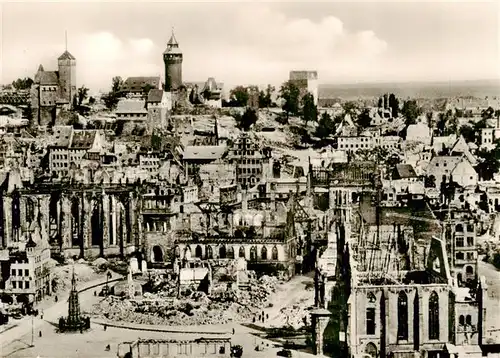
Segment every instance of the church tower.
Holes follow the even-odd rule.
[[[66,103],[72,104],[73,97],[77,95],[76,78],[76,58],[70,53],[66,49],[64,53],[58,58],[58,66],[60,98]]]
[[[182,64],[183,56],[178,43],[172,29],[172,34],[170,40],[168,41],[167,48],[163,53],[163,57],[165,68],[165,85],[164,90],[168,92],[174,91],[178,89],[182,84]]]

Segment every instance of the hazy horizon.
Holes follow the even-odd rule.
[[[241,84],[278,85],[287,80],[290,70],[318,70],[320,83],[338,85],[379,83],[440,82],[488,79],[500,80],[499,19],[500,4],[494,1],[480,2],[421,1],[417,2],[298,2],[246,3],[235,1],[220,3],[203,1],[195,3],[158,2],[154,3],[109,2],[105,3],[93,2],[67,2],[47,3],[1,3],[0,83],[9,83],[20,77],[33,77],[40,63],[47,70],[57,70],[57,58],[65,49],[64,32],[68,31],[68,49],[77,59],[77,84],[89,87],[92,92],[109,89],[112,77],[163,75],[162,53],[174,27],[177,39],[184,54],[183,81],[203,81],[212,76],[229,87]],[[42,18],[44,26],[38,26]]]

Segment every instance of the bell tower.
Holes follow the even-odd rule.
[[[183,55],[179,47],[179,45],[175,37],[173,29],[172,28],[172,33],[166,49],[163,54],[163,59],[165,67],[165,82],[164,91],[171,92],[177,90],[182,84],[182,67]]]

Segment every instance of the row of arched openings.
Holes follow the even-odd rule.
[[[250,252],[249,261],[257,261],[258,259],[265,260],[269,260],[269,255],[268,250],[266,246],[262,246],[260,250],[260,256],[257,247],[255,245],[250,248]],[[223,259],[227,258],[232,259],[236,258],[235,255],[235,248],[231,246],[226,247],[225,245],[221,245],[218,249],[218,258]],[[214,259],[214,251],[212,246],[208,245],[205,248],[205,259]],[[195,248],[195,257],[202,259],[203,257],[203,249],[201,245],[197,245]],[[270,256],[271,260],[278,261],[278,250],[277,246],[273,246]],[[247,259],[246,251],[244,246],[239,246],[238,257]],[[176,255],[179,256],[180,252],[176,251]],[[185,249],[190,250],[189,247]]]
[[[398,295],[397,310],[398,317],[397,336],[399,340],[408,340],[408,330],[409,318],[408,311],[409,307],[408,302],[408,297],[405,291],[400,291]],[[434,291],[429,295],[428,316],[428,332],[430,340],[439,340],[440,331],[439,314],[439,295]],[[375,308],[376,298],[373,293],[368,293],[368,302],[366,310],[366,331],[370,336],[375,334],[376,321]]]

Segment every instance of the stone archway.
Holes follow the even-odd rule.
[[[153,262],[163,262],[163,251],[161,247],[157,245],[153,247],[152,252],[152,256]]]
[[[373,358],[377,358],[378,356],[378,352],[377,347],[371,342],[367,344],[365,348],[365,353]]]

